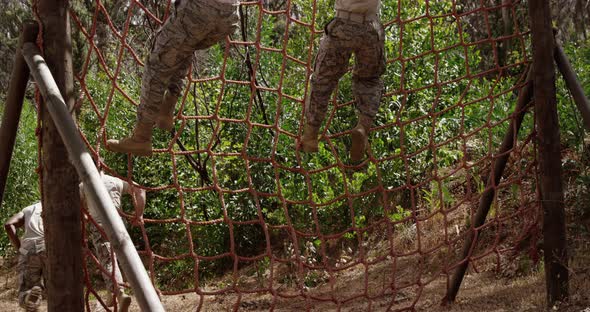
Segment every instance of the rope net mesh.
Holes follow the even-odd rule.
[[[517,96],[524,86],[530,60],[526,3],[519,1],[436,1],[382,0],[381,20],[385,27],[387,62],[384,96],[370,136],[370,148],[363,164],[353,165],[349,158],[350,132],[356,121],[350,71],[340,81],[321,130],[320,151],[316,154],[301,153],[295,146],[304,124],[304,104],[322,29],[333,14],[333,1],[298,0],[241,2],[241,29],[211,49],[196,52],[188,80],[175,112],[175,132],[154,131],[154,157],[130,157],[104,150],[106,139],[126,136],[133,127],[143,68],[157,30],[168,17],[175,4],[165,1],[119,1],[108,2],[96,1],[71,5],[79,127],[89,149],[101,158],[103,171],[146,188],[148,195],[143,225],[127,227],[153,282],[163,297],[185,294],[199,310],[227,309],[412,310],[436,306],[444,295],[454,269],[464,261],[460,252],[466,239],[477,230],[477,242],[468,259],[472,271],[510,272],[524,258],[536,261],[536,239],[539,227],[533,116],[527,113],[500,184],[486,185],[500,145],[514,115]],[[85,273],[87,309],[91,310],[95,296],[106,302],[99,271],[114,277],[87,248]],[[490,188],[497,191],[486,222],[477,229],[472,224],[483,191]],[[134,210],[128,199],[123,202],[121,216],[131,220]]]

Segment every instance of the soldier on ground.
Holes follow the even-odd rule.
[[[42,209],[42,204],[39,202],[25,208],[8,219],[4,226],[7,234],[14,247],[19,253],[17,268],[18,272],[18,297],[19,305],[28,312],[33,312],[38,311],[41,302],[47,273],[46,268],[47,257],[45,247],[43,222],[41,217]],[[20,239],[17,234],[17,228],[24,228],[24,233]]]
[[[112,251],[111,244],[92,223],[88,229],[89,239],[92,243],[93,252],[102,266],[102,275],[108,290],[113,291],[113,296],[108,296],[106,306],[113,306],[115,297],[117,298],[119,312],[127,312],[131,303],[131,297],[126,294],[121,286],[123,283],[123,278],[116,257]],[[121,206],[121,199],[124,194],[131,195],[135,210],[135,216],[131,223],[134,225],[139,225],[143,223],[143,216],[146,200],[146,195],[145,190],[130,184],[118,178],[105,174],[100,170],[102,180],[111,198],[116,209],[119,210]],[[84,184],[80,183],[80,190],[82,202],[87,206],[89,214],[97,225],[102,228],[102,221],[92,203],[86,199]],[[111,278],[114,272],[114,282]]]

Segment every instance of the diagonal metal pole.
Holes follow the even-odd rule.
[[[477,243],[479,228],[484,224],[496,193],[496,188],[500,181],[516,139],[526,112],[526,106],[531,102],[533,91],[531,80],[532,70],[532,65],[528,72],[526,80],[526,84],[519,94],[516,107],[507,132],[499,149],[493,165],[493,171],[486,183],[486,187],[480,199],[478,209],[472,221],[473,228],[469,233],[464,243],[461,253],[461,262],[457,267],[452,277],[445,296],[442,301],[443,305],[454,302],[466,272],[471,254]]]
[[[29,69],[20,51],[24,42],[29,42],[34,41],[38,33],[38,25],[34,22],[29,21],[24,23],[23,28],[17,48],[14,60],[7,96],[5,109],[0,126],[0,209],[1,207],[12,156],[26,89],[29,78]]]
[[[73,118],[70,114],[48,67],[35,44],[26,42],[23,47],[23,55],[43,97],[47,103],[48,110],[57,127],[57,129],[67,148],[70,160],[76,169],[80,178],[86,188],[88,198],[95,206],[100,217],[104,222],[104,229],[111,244],[135,294],[140,307],[142,311],[165,311],[124,225],[115,208],[89,153],[86,148]]]

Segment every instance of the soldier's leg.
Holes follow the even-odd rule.
[[[18,296],[19,306],[24,307],[24,302],[25,298],[30,291],[30,287],[26,284],[26,271],[27,255],[19,254],[17,266],[18,278]]]
[[[102,242],[99,246],[101,258],[101,263],[108,273],[108,277],[103,271],[103,277],[108,289],[112,291],[112,296],[109,296],[107,303],[108,306],[113,306],[115,297],[117,298],[118,310],[120,312],[127,312],[131,303],[131,297],[126,294],[121,286],[120,286],[123,282],[122,274],[119,267],[116,255],[114,253],[110,254],[112,250],[110,242]]]
[[[112,249],[110,243],[103,240],[102,242],[98,242],[95,247],[95,251],[103,269],[103,276],[106,286],[109,291],[112,291],[116,294],[118,291],[120,286],[118,285],[123,282],[121,273],[114,254],[112,253]]]
[[[353,75],[353,91],[355,95],[358,118],[357,126],[353,129],[352,135],[351,160],[355,162],[362,159],[368,145],[368,134],[378,110],[383,90],[383,84],[381,77],[385,70],[384,38],[382,25],[374,21],[372,27],[368,27],[368,31],[364,35],[365,41],[355,51],[356,60]]]
[[[165,90],[164,96],[156,122],[156,126],[161,129],[171,131],[174,125],[174,112],[178,101],[185,86],[186,75],[187,75],[193,57],[186,59],[186,64],[178,68],[177,72],[172,75],[166,91]]]
[[[43,266],[44,262],[41,254],[36,254],[32,253],[27,255],[20,255],[18,265],[17,265],[19,272],[19,305],[30,310],[35,311],[40,304],[41,298],[41,294],[43,287]]]
[[[137,112],[137,122],[131,137],[120,140],[107,140],[107,148],[115,152],[130,153],[141,156],[150,156],[152,152],[152,129],[156,121],[162,106],[165,91],[173,75],[186,69],[186,65],[190,60],[195,49],[196,43],[202,41],[215,25],[207,20],[206,12],[201,12],[198,7],[199,1],[182,1],[178,7],[176,12],[170,16],[158,34],[156,41],[146,63],[142,80],[140,102]]]
[[[138,120],[154,123],[160,110],[164,94],[170,83],[172,77],[181,73],[186,73],[195,48],[195,42],[201,41],[211,30],[213,26],[208,23],[206,17],[202,16],[207,12],[200,12],[193,3],[198,1],[181,1],[176,13],[171,15],[158,34],[156,41],[147,61],[144,71],[140,99],[140,105],[138,109]]]
[[[239,17],[237,13],[237,7],[229,5],[219,5],[219,7],[208,7],[209,15],[213,16],[218,15],[219,19],[215,26],[205,37],[197,25],[187,27],[192,30],[190,36],[193,40],[192,47],[193,50],[202,50],[210,47],[224,39],[228,35],[234,32],[238,28]],[[187,58],[182,65],[177,67],[177,69],[172,75],[169,81],[167,89],[165,92],[162,105],[155,125],[164,130],[172,130],[174,120],[173,117],[175,108],[185,86],[186,77],[194,56],[194,51],[191,57]],[[203,21],[197,21],[198,25]]]
[[[115,295],[117,295],[119,291],[119,284],[123,282],[121,273],[116,263],[116,259],[111,258],[111,248],[110,243],[105,240],[93,224],[90,224],[88,230],[89,237],[92,243],[92,249],[101,266],[101,274],[107,290]],[[106,301],[107,305],[111,306],[113,303],[113,296],[109,296]],[[112,279],[114,274],[114,280]]]
[[[42,251],[39,255],[41,270],[42,288],[42,292],[41,297],[46,299],[47,295],[47,283],[48,279],[47,260],[47,253],[46,251]]]
[[[311,79],[310,94],[306,106],[306,118],[309,125],[319,128],[325,118],[329,99],[337,85],[338,81],[346,72],[349,59],[351,55],[351,51],[332,44],[332,39],[328,36],[324,36],[321,41],[319,50],[315,61],[314,72]]]
[[[300,143],[303,150],[307,152],[314,152],[318,150],[317,144],[318,144],[317,137],[319,129],[326,116],[329,99],[337,85],[338,81],[346,72],[348,68],[348,64],[351,54],[351,50],[340,45],[339,40],[332,37],[327,33],[322,37],[317,55],[315,61],[314,71],[311,79],[310,94],[306,102],[305,114],[307,122],[304,131],[303,137]],[[328,33],[331,27],[327,27]]]
[[[178,66],[172,74],[165,92],[162,105],[155,125],[164,130],[171,130],[173,126],[173,118],[174,110],[185,86],[186,77],[194,56],[194,51],[206,49],[225,39],[226,36],[234,32],[238,28],[239,16],[237,12],[237,6],[204,1],[207,5],[198,6],[196,1],[194,6],[190,5],[183,10],[201,13],[199,14],[193,14],[193,19],[185,19],[185,27],[189,32],[188,37],[191,39],[186,41],[187,45],[191,47],[192,52],[190,57],[184,60],[184,64]],[[211,19],[215,19],[214,23],[208,22],[210,28],[208,32],[204,32],[201,26],[206,23],[205,18]]]
[[[210,30],[204,37],[201,31],[199,31],[199,26],[202,22],[197,20],[192,24],[188,24],[188,29],[191,29],[193,33],[192,37],[194,38],[194,50],[201,50],[206,49],[218,43],[225,41],[226,37],[234,33],[239,27],[240,18],[238,11],[239,5],[218,2],[217,0],[205,0],[203,1],[194,1],[194,5],[198,8],[193,9],[202,13],[203,18],[209,19],[211,28]]]
[[[188,58],[183,66],[179,67],[177,71],[172,76],[167,88],[167,92],[176,97],[180,97],[186,85],[186,77],[192,63],[193,57]]]

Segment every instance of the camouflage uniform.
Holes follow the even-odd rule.
[[[21,307],[25,307],[25,298],[34,286],[39,286],[44,288],[44,281],[47,277],[46,266],[46,251],[36,252],[32,250],[27,254],[20,254],[18,259],[17,270],[19,272],[18,279],[19,286],[18,295],[18,300]]]
[[[43,225],[41,217],[42,208],[40,203],[27,207],[22,211],[24,215],[24,225],[25,233],[21,239],[21,246],[19,250],[19,254],[17,266],[19,290],[18,291],[18,299],[20,307],[25,307],[25,299],[33,287],[38,286],[44,289],[44,280],[46,280],[46,253],[45,249]]]
[[[105,285],[108,290],[118,289],[123,280],[121,272],[117,263],[116,255],[111,253],[112,249],[109,241],[103,237],[101,233],[94,224],[89,224],[88,229],[88,235],[91,242],[93,251],[104,271],[102,269],[101,271]],[[116,209],[119,209],[121,205],[121,198],[124,186],[122,180],[105,174],[101,174],[103,182],[107,190]],[[87,201],[89,213],[97,224],[102,228],[102,220],[91,203]],[[82,183],[80,186],[82,197],[85,198],[84,191],[84,186]],[[112,275],[114,269],[114,282],[113,280]],[[115,281],[118,285],[113,285]]]
[[[333,20],[326,25],[324,34],[321,40],[319,50],[316,56],[314,71],[311,81],[311,91],[306,104],[306,113],[307,123],[314,128],[319,128],[325,118],[329,99],[339,80],[347,71],[350,57],[354,53],[356,58],[353,73],[353,90],[356,100],[356,108],[360,114],[360,118],[372,123],[378,110],[383,88],[381,77],[385,70],[384,39],[384,30],[376,14],[363,15],[349,12],[351,14],[338,14],[342,11],[337,10],[337,15]],[[355,18],[350,17],[352,14]]]
[[[110,242],[103,238],[99,230],[92,224],[89,225],[88,232],[89,238],[92,243],[92,249],[99,262],[102,267],[101,274],[102,274],[106,289],[111,290],[118,289],[118,285],[123,283],[123,280],[121,272],[118,266],[115,254],[111,254],[112,249]],[[112,276],[113,270],[114,268],[114,279],[117,283],[117,285],[113,285],[113,281]],[[102,223],[98,223],[100,227]],[[113,263],[116,266],[113,268]]]
[[[184,87],[184,79],[189,69],[194,51],[209,48],[236,30],[238,26],[239,18],[237,11],[239,0],[185,0],[180,3],[159,32],[146,65],[142,80],[140,104],[137,115],[139,122],[154,123],[162,106],[164,92],[168,90],[173,96],[179,96]]]

